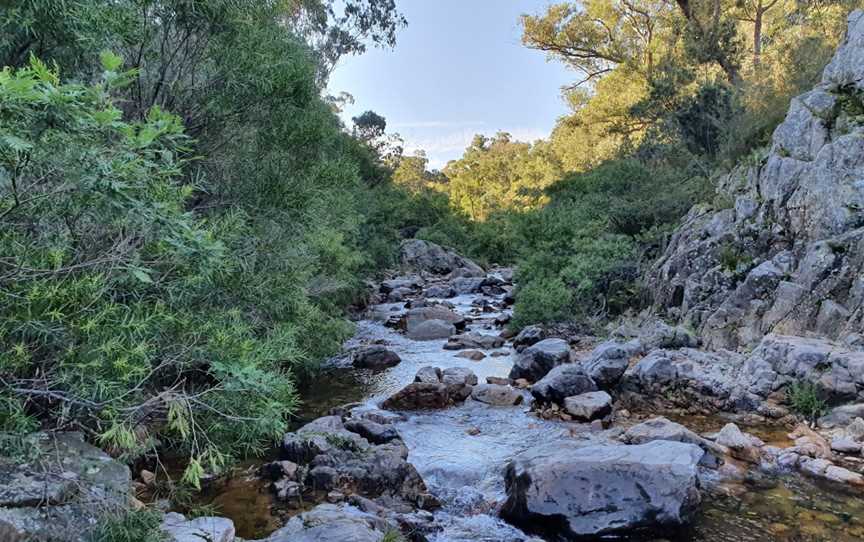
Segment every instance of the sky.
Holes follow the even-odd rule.
[[[522,46],[519,16],[523,13],[541,13],[550,2],[542,0],[397,0],[398,9],[408,18],[408,26],[399,32],[395,50],[370,49],[363,55],[342,59],[331,76],[327,91],[334,95],[344,91],[353,95],[355,103],[346,107],[342,115],[349,127],[351,117],[370,109],[387,118],[387,132],[399,132],[405,141],[406,153],[411,154],[418,149],[426,150],[432,168],[442,168],[449,160],[458,158],[476,133],[492,134],[505,130],[520,140],[531,141],[548,136],[557,118],[567,112],[560,89],[578,78],[560,63],[547,60],[545,54]]]

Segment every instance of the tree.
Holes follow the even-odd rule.
[[[521,20],[523,28],[523,42],[526,46],[544,51],[560,59],[576,70],[584,74],[584,78],[576,85],[601,77],[622,64],[628,64],[633,71],[645,75],[650,74],[663,50],[661,41],[669,27],[668,17],[673,13],[667,2],[660,0],[587,0],[577,3],[552,4],[542,16],[523,15]]]
[[[289,0],[285,18],[294,31],[310,43],[317,55],[320,68],[320,80],[322,88],[341,57],[360,54],[366,51],[368,41],[379,47],[395,47],[397,30],[407,25],[407,20],[397,9],[395,0]]]
[[[403,187],[415,193],[428,189],[439,191],[445,190],[447,185],[448,179],[439,171],[429,171],[428,167],[429,161],[424,151],[418,150],[411,156],[401,156],[393,172],[392,179],[393,183],[398,186]]]
[[[538,206],[543,200],[542,190],[558,178],[561,170],[557,161],[546,145],[537,145],[516,141],[507,132],[500,132],[491,138],[481,135],[476,135],[460,160],[450,161],[443,171],[449,181],[450,202],[474,221],[484,221],[493,213],[503,210],[523,211]]]
[[[686,21],[686,47],[690,55],[699,63],[708,63],[715,62],[722,68],[728,82],[737,83],[739,79],[740,62],[738,58],[740,51],[740,43],[734,23],[723,5],[723,0],[675,0],[681,14]]]
[[[384,136],[387,124],[385,118],[373,111],[369,110],[358,116],[351,118],[354,125],[354,135],[366,142],[371,142]]]

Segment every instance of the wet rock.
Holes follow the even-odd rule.
[[[131,473],[125,465],[113,459],[99,449],[87,443],[80,433],[69,432],[52,434],[38,433],[24,437],[33,455],[23,460],[0,458],[0,524],[8,529],[3,533],[26,540],[44,537],[60,542],[82,542],[89,539],[88,533],[103,515],[126,510],[131,504]]]
[[[370,420],[348,420],[344,423],[346,430],[357,434],[364,438],[372,444],[383,444],[400,439],[398,432],[392,427],[380,424]]]
[[[422,286],[422,280],[418,277],[415,276],[411,277],[401,277],[382,281],[380,285],[380,292],[387,294],[397,290],[404,290],[409,292],[417,290]]]
[[[615,386],[624,374],[628,367],[631,359],[643,349],[638,341],[623,342],[617,341],[606,341],[595,348],[587,359],[580,362],[586,374],[590,376],[601,389],[608,389]]]
[[[479,291],[484,282],[483,277],[465,277],[463,278],[457,278],[452,280],[450,284],[457,294],[457,295],[461,295],[475,293]]]
[[[762,461],[762,454],[760,448],[763,444],[761,441],[741,432],[737,425],[730,423],[724,426],[719,433],[715,441],[717,444],[728,448],[731,456],[737,459],[751,463],[758,464]]]
[[[441,381],[447,388],[450,399],[454,401],[464,401],[471,393],[472,387],[478,383],[477,376],[469,369],[462,367],[453,367],[442,370]]]
[[[458,357],[468,359],[472,361],[480,361],[486,358],[486,354],[478,350],[468,350],[460,352],[455,356]]]
[[[480,384],[473,387],[471,394],[472,399],[484,403],[495,406],[509,406],[521,404],[523,398],[523,394],[508,385],[488,384]]]
[[[450,397],[448,386],[439,382],[415,382],[410,384],[392,396],[385,400],[382,404],[382,408],[393,410],[408,410],[437,409],[446,408],[450,402]]]
[[[268,479],[273,480],[287,479],[288,480],[297,480],[298,465],[291,461],[285,460],[281,460],[264,464],[259,471],[262,476]]]
[[[285,478],[276,481],[271,484],[271,491],[276,494],[277,499],[284,501],[292,501],[301,497],[303,489],[303,487],[299,482]]]
[[[405,421],[405,416],[401,414],[375,408],[370,409],[364,407],[351,410],[351,419],[368,420],[383,425],[387,425],[400,422]]]
[[[514,347],[518,349],[536,344],[546,338],[546,334],[542,327],[536,326],[527,326],[519,332],[513,340]]]
[[[474,332],[470,333],[461,334],[450,337],[447,344],[443,347],[448,350],[475,349],[487,350],[501,347],[504,343],[504,339],[495,335],[489,335]]]
[[[579,538],[623,535],[633,536],[643,532],[651,532],[667,536],[670,530],[687,523],[700,502],[697,467],[703,452],[698,446],[678,442],[652,442],[647,444],[630,446],[598,445],[581,447],[560,443],[537,447],[511,461],[505,472],[507,500],[500,514],[508,521],[528,531],[541,534],[550,539],[571,540]]]
[[[802,457],[799,462],[798,466],[801,471],[816,478],[821,478],[833,482],[857,487],[864,486],[864,477],[860,474],[851,471],[842,467],[836,466],[830,461],[820,458],[815,459],[807,457]]]
[[[353,361],[353,365],[358,368],[381,369],[392,367],[397,365],[401,362],[401,358],[394,352],[381,345],[373,345],[359,349],[355,354]]]
[[[642,444],[657,441],[681,442],[696,445],[706,452],[702,460],[702,466],[717,467],[722,462],[721,458],[725,455],[725,449],[693,432],[682,425],[671,421],[664,417],[656,417],[631,427],[622,435],[622,440],[630,444]]]
[[[411,327],[407,334],[408,337],[414,340],[423,341],[447,338],[456,332],[456,328],[451,324],[443,320],[432,319],[421,322]]]
[[[267,537],[266,542],[381,542],[386,533],[397,528],[376,515],[363,512],[352,506],[344,504],[333,505],[328,503],[319,505],[311,510],[293,518],[283,527]]]
[[[409,507],[431,505],[436,501],[428,492],[422,479],[412,465],[407,462],[408,450],[400,439],[391,439],[382,444],[373,444],[362,436],[347,430],[339,417],[331,416],[315,420],[293,433],[288,433],[283,441],[291,443],[290,450],[316,451],[315,456],[308,452],[301,458],[293,459],[302,466],[306,475],[303,481],[307,487],[319,491],[347,491],[372,498],[385,497]],[[368,425],[374,421],[349,419],[346,423],[354,429],[367,432],[373,439],[389,433],[386,429]],[[358,421],[367,424],[356,425]]]
[[[437,383],[441,381],[442,373],[441,369],[433,366],[423,366],[417,372],[414,380],[415,382],[432,383]]]
[[[487,376],[486,381],[488,384],[492,384],[504,386],[508,386],[510,384],[510,380],[507,378],[491,376]]]
[[[496,326],[502,327],[508,324],[512,319],[512,315],[508,313],[505,313],[500,315],[495,318],[494,322]]]
[[[594,391],[570,397],[564,398],[564,407],[565,411],[579,421],[589,421],[606,417],[612,412],[612,399],[610,395],[603,391]]]
[[[541,379],[555,367],[568,362],[570,358],[570,349],[568,343],[562,339],[545,339],[524,349],[518,356],[509,374],[509,378],[514,379],[524,378],[535,382]]]
[[[485,272],[479,265],[451,250],[446,249],[434,243],[417,239],[402,241],[400,248],[400,263],[405,267],[417,271],[425,271],[433,274],[444,275],[456,272],[462,276],[484,276]]]
[[[833,454],[831,450],[830,445],[826,439],[806,425],[800,423],[792,433],[788,434],[790,438],[794,439],[795,446],[790,449],[801,455],[813,458],[831,458]]]
[[[425,297],[430,298],[445,299],[453,297],[456,295],[456,291],[451,286],[447,285],[433,285],[428,288],[424,293]]]
[[[183,515],[171,512],[166,514],[160,528],[167,538],[167,542],[235,542],[235,531],[233,523],[230,519],[218,517],[203,517],[187,520]]]
[[[387,301],[391,303],[396,303],[401,302],[406,300],[416,292],[412,289],[406,288],[397,288],[388,293],[387,297]]]
[[[597,386],[589,376],[585,374],[580,364],[564,364],[554,368],[545,376],[534,384],[531,388],[531,394],[538,403],[544,404],[553,403],[561,405],[566,397],[574,396],[597,390]]]
[[[406,331],[410,333],[414,327],[428,320],[441,320],[451,324],[458,328],[464,328],[466,323],[464,317],[455,312],[447,306],[440,304],[414,308],[410,309],[405,315],[405,325]]]

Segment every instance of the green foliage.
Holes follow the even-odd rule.
[[[819,387],[814,383],[803,381],[798,381],[788,385],[786,391],[786,399],[792,410],[796,413],[806,418],[809,424],[815,427],[818,418],[827,413],[827,405],[826,400],[822,399]]]
[[[111,25],[85,3],[33,2],[0,21],[4,28],[27,20],[28,32],[0,38],[0,52],[18,66],[17,49],[44,51],[51,65],[32,58],[27,66],[0,71],[0,281],[6,286],[0,293],[0,430],[15,434],[72,423],[88,429],[100,445],[129,460],[155,450],[180,452],[189,458],[183,482],[195,488],[204,474],[220,471],[236,457],[260,453],[284,433],[296,402],[295,381],[312,375],[319,361],[336,352],[353,330],[342,310],[357,297],[364,274],[391,263],[398,235],[383,208],[408,198],[386,184],[386,170],[378,149],[349,135],[320,95],[321,54],[290,31],[284,4],[217,0],[193,3],[165,0],[140,11],[136,2],[110,2]],[[391,0],[350,1],[351,15],[337,24],[358,25],[354,40],[383,30],[374,19],[396,13]],[[327,9],[329,2],[305,2],[302,9]],[[67,83],[63,80],[99,80],[93,85]]]
[[[88,536],[88,542],[161,542],[167,539],[160,527],[163,515],[156,510],[144,509],[143,510],[112,514],[105,516]]]

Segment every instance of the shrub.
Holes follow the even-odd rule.
[[[804,417],[811,426],[815,428],[818,418],[827,413],[827,403],[822,399],[820,391],[817,385],[811,382],[800,381],[791,383],[787,388],[786,393],[786,398],[791,407],[794,412]]]
[[[160,527],[162,520],[162,514],[157,511],[149,509],[108,515],[103,518],[88,537],[88,542],[164,542],[167,538]]]

